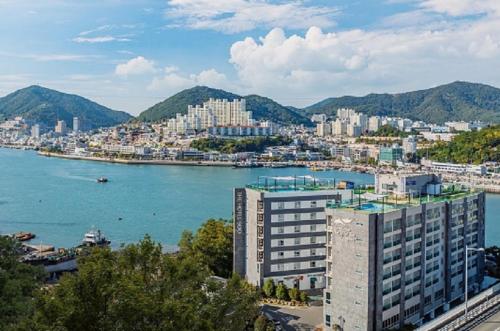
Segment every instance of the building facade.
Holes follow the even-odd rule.
[[[267,278],[272,278],[276,283],[282,282],[289,287],[303,289],[324,288],[326,227],[325,208],[328,201],[339,201],[352,197],[352,190],[336,190],[334,181],[321,181],[307,177],[277,178],[261,177],[257,184],[234,190],[234,271],[256,286],[262,286]]]
[[[437,195],[424,192],[420,197],[397,203],[390,195],[373,197],[372,201],[360,200],[350,204],[333,204],[326,209],[327,225],[327,272],[327,284],[324,294],[324,322],[327,331],[339,327],[343,330],[365,330],[370,331],[392,329],[398,329],[408,324],[419,325],[448,310],[451,304],[460,302],[464,298],[465,247],[484,247],[485,233],[485,197],[483,192],[445,191]],[[484,260],[480,254],[470,252],[468,269],[469,291],[478,291],[484,278]],[[424,182],[421,187],[426,187]]]

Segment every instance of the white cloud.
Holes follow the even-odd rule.
[[[432,11],[446,14],[452,16],[459,16],[480,14],[499,15],[500,13],[500,1],[496,0],[421,0],[420,6],[425,9]]]
[[[169,7],[166,12],[167,18],[174,19],[174,23],[169,26],[183,26],[193,29],[210,29],[227,33],[234,33],[251,30],[257,28],[264,28],[279,27],[297,29],[307,28],[313,25],[325,28],[335,26],[333,16],[337,13],[337,9],[330,7],[309,6],[303,1],[296,0],[278,3],[272,3],[266,0],[168,0]]]
[[[233,44],[230,51],[230,61],[235,67],[241,84],[246,90],[272,96],[285,103],[304,105],[325,97],[346,94],[363,94],[371,92],[397,92],[427,87],[456,80],[468,80],[500,84],[498,72],[492,68],[500,68],[500,18],[488,15],[480,18],[445,22],[406,26],[368,31],[362,30],[348,30],[335,33],[326,33],[316,27],[310,28],[304,36],[296,35],[286,36],[282,29],[276,28],[260,39],[246,38]],[[293,96],[306,96],[308,100],[295,100]]]
[[[156,70],[154,62],[145,58],[142,56],[138,56],[126,62],[127,63],[118,64],[115,69],[115,74],[119,76],[124,76],[124,77],[132,75],[140,75],[157,72]]]
[[[71,62],[71,61],[75,62],[79,62],[88,61],[100,58],[102,56],[95,55],[91,55],[71,54],[67,53],[55,54],[32,54],[16,53],[6,52],[0,51],[0,56],[25,59],[30,59],[35,61],[44,62],[62,62],[66,61]]]
[[[115,41],[122,42],[127,42],[131,40],[132,39],[120,37],[106,36],[97,36],[95,37],[79,37],[73,38],[73,41],[79,43],[102,43]]]
[[[160,91],[164,92],[175,93],[183,89],[199,85],[204,85],[216,88],[229,88],[229,83],[227,77],[223,74],[218,72],[214,69],[203,70],[198,74],[184,74],[176,67],[167,67],[164,71],[164,75],[161,77],[155,77],[148,87],[149,90],[154,91]]]

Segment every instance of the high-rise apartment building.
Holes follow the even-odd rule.
[[[40,138],[40,125],[38,124],[34,124],[31,128],[31,137],[36,139]]]
[[[67,126],[65,121],[63,120],[59,120],[58,122],[57,120],[57,125],[55,127],[55,132],[62,135],[66,134],[67,130]]]
[[[426,174],[400,175],[377,175],[376,194],[366,193],[348,202],[327,204],[326,213],[327,222],[326,267],[327,284],[324,293],[324,322],[327,331],[337,329],[370,331],[402,328],[405,324],[418,325],[449,309],[450,305],[463,300],[465,285],[465,268],[468,268],[468,291],[479,291],[484,275],[484,259],[479,253],[469,252],[468,266],[465,265],[466,246],[478,248],[484,247],[485,233],[485,193],[443,187],[438,176]]]
[[[77,117],[73,117],[73,130],[75,133],[80,131],[81,129],[80,123],[80,119]]]
[[[282,282],[289,287],[297,287],[301,289],[324,288],[326,224],[325,208],[328,201],[341,201],[352,197],[352,190],[336,190],[334,180],[323,180],[307,177],[260,177],[258,183],[234,190],[234,270],[253,284],[261,287],[266,279],[271,278],[276,282]]]

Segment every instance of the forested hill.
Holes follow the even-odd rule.
[[[113,110],[98,104],[92,101],[77,95],[68,94],[39,86],[31,86],[26,88],[16,91],[4,97],[0,98],[0,119],[7,119],[19,116],[36,123],[41,123],[47,126],[52,127],[56,125],[57,120],[64,120],[70,128],[72,127],[73,117],[78,117],[85,126],[89,129],[101,127],[113,126],[128,121],[132,116],[127,113]]]
[[[304,109],[305,114],[310,115],[320,113],[335,115],[337,108],[351,108],[372,115],[380,115],[406,117],[415,120],[420,120],[430,123],[437,123],[441,124],[447,121],[471,121],[480,120],[495,123],[500,123],[500,89],[487,85],[464,82],[455,82],[449,84],[418,91],[396,94],[372,94],[362,97],[347,96],[335,98],[329,98]]]
[[[250,95],[245,97],[218,89],[215,89],[203,86],[198,86],[193,88],[184,90],[151,107],[140,114],[137,118],[141,121],[158,121],[174,117],[178,113],[183,114],[187,113],[188,105],[201,105],[210,98],[234,100],[244,98],[247,104],[247,110],[253,112],[253,117],[257,120],[270,120],[277,123],[284,124],[310,124],[309,119],[305,116],[286,107],[270,99],[256,95]]]

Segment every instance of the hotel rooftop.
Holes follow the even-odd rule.
[[[354,189],[354,183],[349,181],[340,180],[333,178],[318,178],[311,176],[294,176],[282,177],[260,176],[256,183],[246,185],[247,188],[263,192],[279,192],[302,191],[314,191],[340,189]]]

